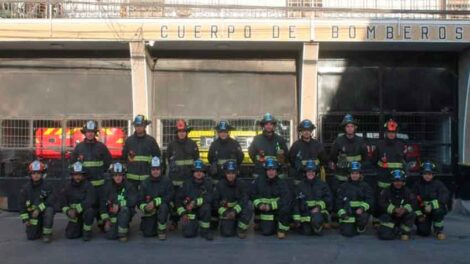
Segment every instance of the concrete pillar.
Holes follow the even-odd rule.
[[[300,79],[300,90],[299,88],[300,96],[299,104],[300,106],[300,120],[307,119],[311,119],[316,125],[318,122],[318,112],[317,108],[318,104],[318,97],[317,90],[318,92],[317,77],[318,67],[319,47],[319,43],[304,43],[303,46],[299,65]]]
[[[470,50],[465,50],[461,55],[459,59],[459,68],[458,97],[459,113],[458,111],[459,121],[458,128],[459,140],[458,144],[459,148],[459,163],[463,164],[464,163],[468,166],[470,166],[470,135],[467,134],[470,133],[470,117],[469,113],[470,109]]]
[[[153,63],[152,59],[147,50],[145,42],[141,41],[129,43],[132,78],[132,93],[133,113],[133,117],[139,114],[143,114],[147,116],[149,120],[152,120],[153,90],[152,88],[153,84],[153,77],[152,73]],[[146,131],[153,136],[157,136],[152,129],[153,126],[149,126]]]

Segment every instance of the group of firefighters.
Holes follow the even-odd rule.
[[[398,124],[392,119],[386,122],[384,139],[377,143],[375,150],[371,156],[363,139],[356,135],[357,122],[350,113],[344,116],[341,126],[345,131],[334,142],[328,155],[321,143],[311,136],[315,126],[310,120],[302,120],[298,126],[299,138],[289,150],[285,139],[275,132],[277,120],[267,112],[260,123],[262,133],[254,137],[248,151],[254,166],[254,181],[250,184],[239,178],[239,169],[244,157],[240,144],[229,135],[234,128],[226,121],[221,121],[216,125],[217,138],[210,147],[208,155],[209,167],[200,160],[198,146],[188,135],[191,129],[184,120],[177,120],[175,129],[176,139],[167,146],[166,162],[155,139],[146,133],[146,126],[151,123],[142,115],[136,116],[133,122],[136,132],[125,140],[121,161],[114,163],[107,147],[97,139],[97,123],[89,120],[83,127],[84,141],[78,144],[71,155],[70,181],[57,193],[43,179],[47,166],[37,159],[28,166],[32,178],[20,191],[20,216],[26,227],[27,238],[31,240],[42,238],[44,242],[51,242],[54,213],[60,209],[68,219],[65,235],[69,239],[82,237],[86,242],[92,238],[92,226],[96,218],[99,227],[109,238],[127,242],[130,222],[138,210],[141,217],[140,229],[144,237],[157,237],[161,240],[167,239],[167,230],[175,230],[180,222],[183,237],[194,237],[199,235],[207,240],[213,240],[212,230],[215,225],[223,236],[235,236],[245,238],[251,222],[254,217],[254,229],[264,235],[275,235],[282,240],[292,227],[305,235],[321,235],[324,227],[338,227],[343,236],[353,236],[363,233],[372,217],[379,238],[408,240],[415,224],[418,235],[428,236],[433,232],[439,241],[444,239],[443,222],[449,198],[449,192],[443,183],[433,177],[437,168],[431,161],[421,163],[421,179],[410,189],[405,185],[406,177],[404,165],[407,148],[397,136]],[[377,166],[377,180],[371,186],[363,180],[363,165],[366,161]],[[332,173],[327,178],[322,177],[325,168]],[[108,169],[111,176],[109,180],[104,177]]]

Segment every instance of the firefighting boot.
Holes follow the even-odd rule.
[[[212,233],[209,229],[204,229],[206,230],[201,230],[201,234],[200,232],[201,237],[205,238],[208,241],[212,241],[214,239]]]
[[[158,239],[162,241],[166,240],[167,238],[166,232],[164,230],[163,232],[159,232],[158,235]]]
[[[436,234],[436,238],[439,240],[444,240],[446,239],[446,235],[442,232],[437,232]]]
[[[281,231],[278,231],[277,234],[277,238],[280,239],[284,239],[286,237],[286,233]]]
[[[84,231],[83,234],[83,241],[90,241],[92,236],[92,235],[91,231]]]
[[[408,241],[410,239],[409,235],[405,234],[402,234],[400,237],[401,240],[404,241]]]
[[[119,236],[119,241],[122,242],[127,242],[128,241],[128,237],[126,236],[121,236],[120,238]]]
[[[51,235],[47,234],[45,234],[44,236],[43,234],[42,241],[45,243],[50,243],[51,241]]]
[[[239,228],[237,230],[237,234],[238,238],[243,239],[245,239],[247,235],[246,232],[246,230]]]

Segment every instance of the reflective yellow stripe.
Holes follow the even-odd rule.
[[[102,220],[106,220],[109,219],[109,214],[105,213],[102,213],[100,216],[100,217]]]
[[[369,208],[369,204],[365,202],[359,201],[351,201],[350,204],[351,207],[363,207],[364,210],[368,210]]]
[[[43,233],[44,235],[48,235],[52,234],[52,229],[50,228],[43,228]]]
[[[144,211],[147,204],[145,203],[143,203],[139,205],[139,209],[143,211]]]
[[[380,222],[380,225],[393,229],[395,226],[395,224],[391,222]]]
[[[183,207],[179,207],[177,210],[178,215],[182,215],[185,211],[185,208]]]
[[[413,212],[412,206],[409,204],[405,204],[403,207],[409,212]]]
[[[400,227],[403,231],[408,232],[412,231],[411,230],[411,228],[405,225],[401,225]]]
[[[416,216],[422,216],[423,214],[421,210],[416,210],[418,211],[415,211]]]
[[[301,222],[306,223],[311,222],[311,217],[309,216],[303,216],[305,217],[301,217]]]
[[[273,221],[274,219],[274,215],[261,214],[260,217],[261,220],[264,221]]]
[[[221,160],[217,160],[217,164],[220,165],[222,165],[229,161],[232,161],[236,162],[236,160],[234,159],[219,159]]]
[[[346,160],[349,162],[356,161],[360,161],[362,160],[362,156],[360,155],[356,155],[354,156],[346,156]]]
[[[243,230],[244,230],[248,229],[248,225],[240,221],[238,223],[238,227]]]
[[[140,175],[129,173],[126,174],[127,178],[128,179],[138,181],[142,181],[148,178],[150,176],[148,175]]]
[[[44,203],[40,203],[38,206],[38,207],[40,211],[44,211],[46,208],[45,204]]]
[[[442,221],[438,222],[433,222],[433,226],[436,227],[440,227],[438,228],[443,227],[444,223],[445,222]]]
[[[326,205],[324,201],[318,200],[308,200],[310,201],[306,201],[308,207],[313,207],[320,206],[321,209],[325,209],[326,207]]]
[[[152,159],[152,156],[146,156],[136,155],[138,156],[134,156],[132,161],[137,162],[146,162],[150,163]]]
[[[162,200],[161,197],[158,197],[154,199],[155,203],[155,206],[158,206],[162,204]]]
[[[187,214],[188,219],[193,220],[197,219],[196,218],[196,215],[194,214]]]
[[[241,206],[237,204],[237,206],[236,204],[233,208],[237,213],[237,214],[241,212],[242,210]]]
[[[294,214],[292,218],[293,218],[294,221],[301,221],[302,218],[301,217],[299,214]]]
[[[378,166],[382,168],[399,169],[403,168],[403,163],[399,162],[400,163],[396,162],[391,162],[383,163],[382,161],[378,161],[377,164]]]
[[[90,225],[85,225],[84,223],[83,228],[83,230],[86,231],[91,231],[92,230],[92,226]]]
[[[72,204],[69,206],[73,209],[74,209],[79,213],[81,213],[83,210],[82,206],[80,205],[82,204]]]
[[[83,163],[83,167],[89,168],[94,167],[100,167],[104,165],[104,162],[102,161],[84,161]]]
[[[165,231],[167,227],[166,224],[162,224],[158,223],[158,230],[163,231],[164,229]]]
[[[211,223],[207,222],[200,221],[199,223],[200,227],[206,229],[210,228],[210,224]]]
[[[335,178],[339,181],[347,181],[348,177],[343,175],[335,174],[335,176],[334,174]]]
[[[197,206],[201,206],[203,204],[204,200],[202,197],[200,197],[196,199],[196,204]]]
[[[390,214],[393,214],[395,207],[393,204],[389,204],[387,208],[387,212]]]
[[[277,210],[278,209],[278,205],[277,201],[272,201],[271,204],[271,209],[273,210]]]
[[[95,187],[104,185],[105,181],[106,180],[103,179],[99,180],[93,180],[89,182]]]
[[[380,181],[378,181],[377,184],[379,188],[384,189],[389,188],[391,184],[391,183],[384,182]]]
[[[25,220],[29,219],[29,214],[27,213],[22,213],[24,214],[20,214],[20,218],[23,220]]]
[[[340,209],[339,211],[338,209],[338,214],[337,212],[338,216],[341,216],[347,213],[346,212],[344,209]]]
[[[349,217],[346,219],[340,219],[339,222],[342,223],[355,223],[356,221],[357,220],[353,217]]]
[[[278,229],[282,230],[283,231],[289,231],[289,226],[286,226],[279,222],[278,223]]]
[[[320,164],[320,160],[319,159],[315,159],[314,162],[317,166],[318,165]],[[304,167],[305,166],[308,160],[302,160],[301,163]]]
[[[431,203],[433,209],[438,209],[439,208],[439,204],[438,200],[434,199],[436,200],[432,200]]]
[[[175,165],[180,166],[186,166],[193,165],[194,161],[193,159],[189,159],[187,160],[177,160],[175,161]]]
[[[70,208],[67,206],[66,206],[62,208],[62,212],[65,214],[67,214],[67,213]]]
[[[30,219],[29,221],[31,225],[37,225],[38,223],[38,219]]]
[[[117,218],[116,217],[112,217],[111,219],[110,217],[110,222],[114,224],[117,223]]]
[[[221,216],[224,214],[227,209],[228,208],[222,207],[221,206],[218,210],[218,214]]]
[[[128,232],[128,228],[126,228],[118,227],[118,233],[123,234],[127,234]]]

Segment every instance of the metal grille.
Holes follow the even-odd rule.
[[[383,124],[392,116],[398,122],[399,126],[398,138],[403,139],[409,145],[419,147],[420,153],[420,160],[425,160],[429,159],[435,161],[442,170],[450,170],[452,162],[452,151],[451,114],[443,113],[395,113],[391,114],[387,113],[381,114],[359,114],[352,113],[359,122],[357,134],[365,138],[368,143],[374,145],[376,141],[383,138]],[[321,124],[321,141],[328,147],[330,147],[335,138],[343,132],[339,125],[345,113],[327,113],[320,116]]]
[[[217,121],[210,119],[188,119],[187,122],[192,129],[188,136],[195,141],[199,148],[201,158],[207,163],[207,156],[210,145],[216,137],[216,133],[214,129]],[[259,120],[255,119],[226,119],[235,129],[230,133],[232,138],[233,138],[239,142],[245,154],[244,163],[251,163],[247,151],[254,137],[262,132],[259,125]],[[172,142],[175,138],[175,129],[176,119],[162,119],[158,121],[161,125],[161,130],[159,134],[161,138],[162,148],[165,150],[170,142]],[[292,121],[288,120],[279,120],[276,128],[276,132],[286,139],[288,144],[290,144],[292,135]]]
[[[1,127],[0,130],[0,177],[24,177],[27,173],[27,165],[34,159],[39,159],[48,165],[48,177],[61,177],[66,174],[68,153],[84,138],[80,130],[87,120],[86,119],[72,120],[67,120],[58,119],[54,120],[0,120]],[[121,155],[123,143],[128,135],[130,120],[110,119],[98,119],[98,126],[100,129],[98,138],[108,147],[114,159],[119,159]]]

